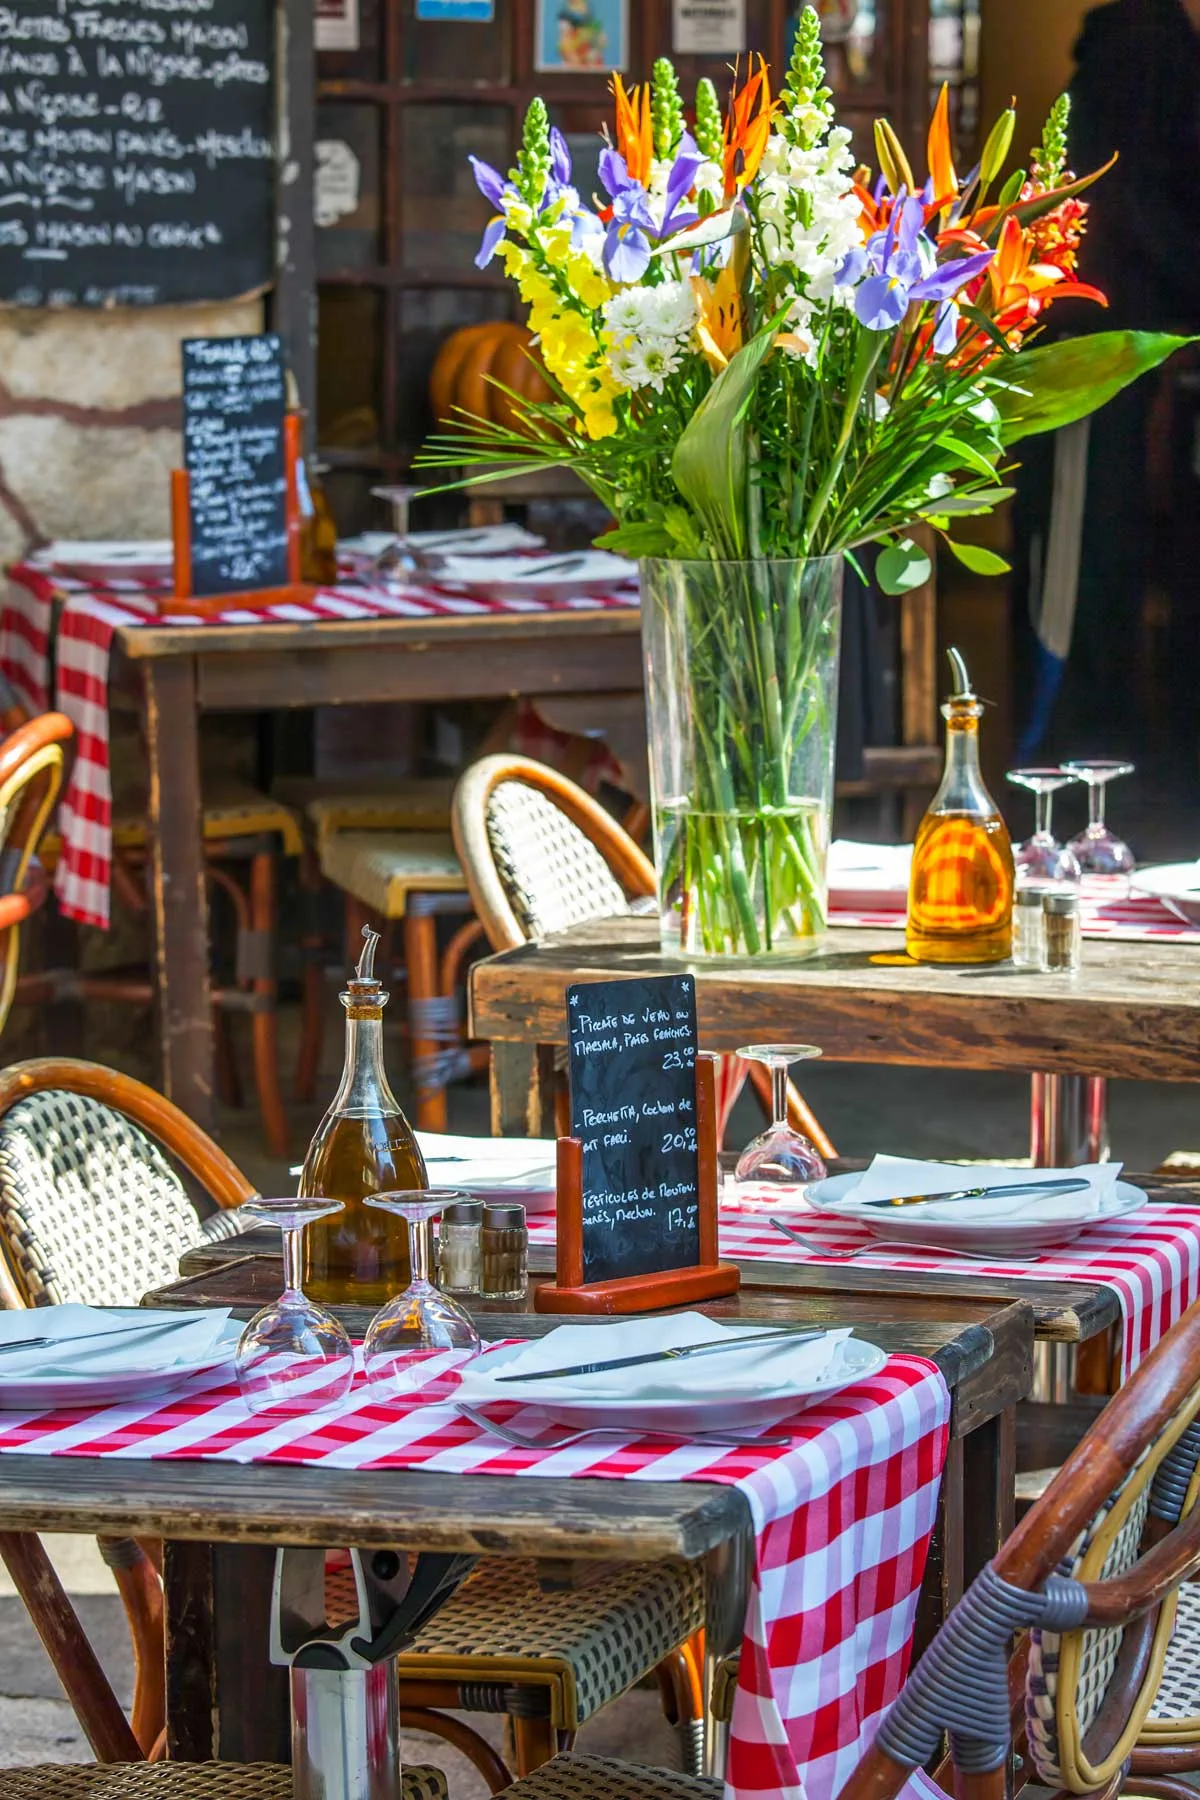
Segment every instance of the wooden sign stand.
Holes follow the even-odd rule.
[[[720,1261],[718,1251],[718,1184],[715,1079],[713,1060],[703,1056],[696,1061],[696,1102],[700,1253],[697,1265],[592,1283],[584,1282],[583,1225],[583,1145],[578,1137],[559,1138],[557,1149],[557,1245],[555,1282],[535,1289],[536,1312],[607,1314],[638,1313],[683,1306],[732,1294],[740,1287],[740,1273],[735,1265]]]
[[[288,582],[283,586],[254,590],[234,591],[218,596],[193,596],[192,591],[190,508],[190,477],[184,468],[171,471],[171,506],[173,557],[173,592],[160,598],[160,610],[165,614],[214,614],[242,606],[260,607],[284,602],[303,603],[312,599],[317,589],[301,580],[301,521],[299,505],[298,467],[301,453],[301,418],[291,411],[284,417],[285,494]]]

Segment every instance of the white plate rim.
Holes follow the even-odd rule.
[[[970,1234],[1020,1234],[1027,1224],[1039,1225],[1037,1220],[993,1218],[989,1220],[933,1221],[887,1219],[883,1214],[877,1219],[866,1218],[860,1213],[849,1213],[839,1206],[821,1203],[816,1190],[826,1189],[825,1201],[843,1198],[862,1177],[864,1171],[851,1171],[809,1184],[806,1190],[806,1198],[813,1211],[822,1217],[863,1225],[869,1230],[876,1225],[912,1225],[915,1230],[934,1232],[949,1230]],[[1146,1191],[1118,1177],[1112,1197],[1122,1203],[1105,1205],[1097,1214],[1080,1220],[1044,1221],[1040,1229],[1048,1230],[1057,1225],[1070,1229],[1086,1229],[1089,1224],[1125,1217],[1149,1203]],[[969,1174],[974,1165],[964,1165],[964,1174]]]
[[[148,1395],[164,1391],[195,1376],[209,1373],[231,1364],[245,1322],[230,1318],[214,1344],[195,1362],[157,1371],[137,1370],[110,1371],[94,1374],[23,1375],[7,1379],[0,1372],[0,1411],[26,1410],[39,1404],[70,1405],[106,1404],[108,1395],[120,1400],[131,1393]],[[51,1398],[63,1394],[76,1395],[77,1399]]]

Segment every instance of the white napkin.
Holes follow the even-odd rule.
[[[484,555],[493,556],[519,551],[535,551],[544,548],[545,538],[514,524],[498,524],[490,527],[465,528],[461,531],[427,531],[410,533],[401,541],[413,550],[439,556],[459,555],[469,557]]]
[[[1067,1221],[1094,1216],[1113,1195],[1123,1164],[1111,1162],[1060,1169],[1033,1169],[1026,1167],[971,1166],[965,1167],[878,1154],[852,1190],[832,1206],[840,1213],[869,1216],[877,1220],[887,1216],[882,1208],[865,1208],[865,1201],[926,1193],[947,1193],[974,1186],[1019,1185],[1032,1187],[1040,1182],[1071,1177],[1087,1178],[1088,1189],[1059,1194],[1036,1191],[1026,1199],[1011,1195],[899,1209],[890,1217],[941,1223],[1018,1219]]]
[[[417,1131],[416,1136],[433,1186],[452,1188],[461,1187],[473,1192],[506,1193],[517,1199],[523,1193],[545,1194],[556,1191],[556,1144],[551,1140],[484,1138]]]
[[[160,564],[170,567],[173,551],[171,540],[54,540],[39,552],[39,560],[61,563],[83,562],[118,566],[132,563],[139,566]]]
[[[544,558],[510,556],[448,555],[440,559],[437,570],[438,581],[471,585],[518,584],[528,588],[611,585],[637,580],[637,564],[603,551],[586,551],[555,553]]]
[[[725,1337],[746,1339],[746,1348],[697,1358],[650,1363],[605,1373],[516,1384],[498,1382],[484,1371],[464,1371],[462,1395],[465,1401],[506,1399],[533,1404],[539,1399],[572,1397],[628,1401],[677,1400],[692,1394],[710,1400],[730,1395],[758,1396],[783,1390],[801,1392],[815,1385],[841,1354],[841,1343],[850,1336],[850,1328],[826,1331],[820,1338],[798,1344],[777,1340],[768,1345],[755,1345],[762,1329],[724,1325],[695,1312],[629,1319],[608,1327],[563,1325],[539,1340],[531,1340],[516,1358],[495,1371],[500,1376],[604,1361],[651,1351],[709,1342]]]
[[[903,910],[907,901],[913,846],[865,844],[846,840],[835,840],[830,846],[827,875],[831,904],[837,907],[867,910]]]
[[[74,1303],[24,1311],[0,1312],[0,1346],[33,1338],[52,1338],[54,1343],[25,1351],[0,1349],[0,1381],[33,1376],[84,1378],[130,1372],[161,1373],[180,1366],[199,1364],[215,1347],[230,1317],[229,1309],[157,1312],[150,1309],[98,1309]],[[103,1337],[90,1344],[86,1341],[90,1333],[111,1333],[119,1328],[120,1335]]]

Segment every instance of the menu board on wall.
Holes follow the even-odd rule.
[[[0,8],[0,301],[32,306],[151,305],[232,298],[265,286],[274,276],[275,0],[7,0]]]
[[[192,593],[205,597],[285,586],[288,578],[285,438],[286,382],[281,341],[275,333],[249,336],[184,340],[183,348],[184,465],[188,476]]]

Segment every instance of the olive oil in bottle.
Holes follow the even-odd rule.
[[[945,769],[940,787],[921,822],[914,847],[907,912],[906,950],[914,960],[927,963],[975,964],[1006,960],[1011,955],[1014,866],[1008,831],[981,777],[977,739],[983,706],[973,694],[962,656],[953,648],[948,652],[957,689],[941,708],[947,729]]]
[[[382,1015],[388,996],[372,972],[378,934],[364,927],[365,946],[354,976],[340,997],[346,1012],[346,1057],[340,1086],[307,1151],[299,1184],[299,1194],[341,1200],[344,1209],[309,1225],[304,1235],[306,1292],[318,1302],[377,1305],[406,1288],[410,1279],[407,1224],[403,1219],[363,1204],[366,1196],[393,1190],[413,1190],[427,1185],[425,1165],[413,1132],[389,1087],[382,1055]]]

